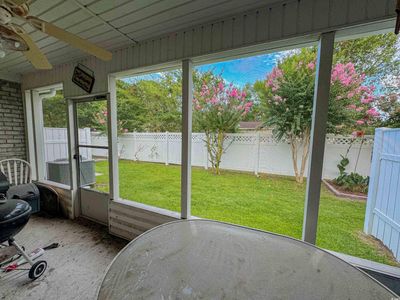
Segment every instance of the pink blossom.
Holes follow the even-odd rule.
[[[366,104],[370,103],[374,101],[374,98],[372,96],[369,96],[361,98],[361,103]]]
[[[219,101],[217,97],[215,96],[213,96],[210,101],[212,104],[217,104]]]
[[[245,104],[246,105],[244,106],[249,108],[253,106],[253,102],[248,102]]]
[[[362,125],[366,122],[365,121],[360,119],[361,120],[357,120],[356,123],[358,125]]]
[[[350,98],[354,97],[355,93],[352,91],[348,93],[347,97]]]
[[[311,70],[314,70],[315,66],[315,63],[313,62],[311,62],[307,64],[307,68]]]
[[[233,88],[230,92],[229,96],[234,98],[238,97],[239,93],[238,95],[238,90],[235,88]]]
[[[278,89],[279,87],[278,83],[278,79],[282,77],[283,75],[283,71],[277,67],[276,67],[267,75],[266,86],[271,88],[274,90]]]
[[[380,115],[378,111],[374,108],[371,108],[367,110],[366,113],[368,115],[371,117],[376,117]]]
[[[126,128],[124,128],[123,131],[124,133],[128,133],[129,130]]]
[[[218,87],[221,92],[224,88],[224,84],[223,81],[219,81],[221,82],[218,82]]]
[[[335,65],[332,71],[331,76],[331,80],[332,82],[339,81],[342,85],[347,86],[349,86],[359,80],[359,76],[355,73],[355,69],[353,64],[352,63],[348,63],[346,64],[339,64]]]
[[[354,110],[358,107],[356,105],[352,104],[351,104],[346,107],[349,109],[353,109]]]
[[[356,110],[358,112],[360,112],[364,110],[364,108],[362,107],[357,107]]]

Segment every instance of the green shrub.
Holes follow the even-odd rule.
[[[341,154],[342,159],[337,166],[339,170],[339,175],[334,181],[338,186],[342,187],[345,191],[356,192],[367,193],[368,191],[369,180],[369,176],[363,176],[355,172],[351,172],[349,175],[346,171],[346,168],[349,163],[349,159]]]

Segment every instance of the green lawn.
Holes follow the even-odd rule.
[[[192,215],[200,217],[224,221],[282,234],[301,239],[305,189],[305,184],[299,185],[291,177],[272,176],[264,175],[258,178],[252,174],[227,171],[223,171],[222,175],[216,176],[201,168],[193,168],[192,175]],[[320,247],[388,264],[396,264],[390,254],[373,239],[362,234],[365,209],[365,202],[341,199],[334,196],[323,187],[321,198],[317,242]],[[180,211],[180,167],[178,166],[128,161],[121,160],[119,164],[120,176],[120,198],[131,200],[175,211]],[[107,166],[105,162],[96,162],[96,172],[106,174]],[[104,189],[106,175],[99,175],[97,179],[100,189]]]

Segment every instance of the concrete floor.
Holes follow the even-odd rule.
[[[21,232],[16,236],[16,240],[28,250],[32,250],[38,247],[43,247],[55,242],[60,244],[59,248],[48,250],[40,259],[46,260],[48,264],[47,270],[43,276],[35,281],[29,280],[27,271],[14,271],[7,273],[0,272],[0,299],[15,300],[24,299],[55,299],[59,300],[68,299],[96,299],[97,291],[108,265],[120,250],[126,245],[126,241],[109,235],[105,227],[83,219],[77,221],[55,218],[48,218],[32,216],[29,222]]]

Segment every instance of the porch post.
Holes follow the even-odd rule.
[[[75,132],[76,120],[74,105],[72,99],[66,99],[67,103],[67,124],[68,146],[68,155],[70,175],[71,201],[72,200],[71,216],[70,217],[74,219],[81,214],[80,205],[80,201],[78,193],[78,183],[77,176],[78,172],[77,167],[77,160],[73,158],[77,155],[77,147],[76,143],[77,139]]]
[[[321,183],[326,135],[326,128],[328,113],[328,109],[332,63],[333,55],[335,32],[329,32],[321,34],[318,48],[317,65],[315,83],[315,88],[313,106],[313,114],[312,116],[310,160],[307,180],[307,184],[304,213],[302,239],[307,242],[315,245],[316,239],[319,207]]]
[[[24,106],[26,125],[25,123],[26,132],[25,136],[27,141],[27,155],[28,161],[31,166],[31,179],[36,181],[38,177],[37,174],[37,166],[36,155],[34,134],[34,128],[33,109],[31,93],[31,90],[27,90],[24,94],[25,95],[24,102],[23,101]]]
[[[45,160],[44,137],[43,130],[44,132],[43,115],[42,99],[37,90],[32,90],[32,101],[34,132],[34,137],[36,152],[36,170],[37,174],[36,179],[39,180],[45,180]]]
[[[191,217],[191,154],[192,132],[192,108],[193,90],[192,67],[192,61],[187,59],[182,61],[182,140],[181,163],[181,219],[187,219]]]
[[[110,200],[119,200],[119,187],[118,156],[118,139],[117,116],[117,101],[116,82],[116,78],[113,76],[109,76],[108,83],[109,94],[109,98],[107,102],[108,116],[108,147],[109,163],[110,185]]]

